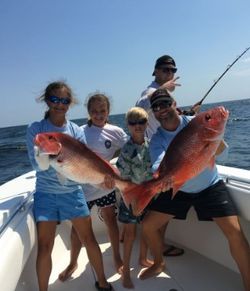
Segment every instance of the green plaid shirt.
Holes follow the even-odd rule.
[[[145,142],[141,145],[135,144],[131,138],[130,138],[128,142],[124,145],[118,158],[116,165],[119,170],[121,175],[124,179],[128,179],[137,184],[139,184],[145,181],[152,179],[151,164],[150,160],[148,140],[145,137]]]

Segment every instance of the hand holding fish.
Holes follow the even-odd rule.
[[[100,186],[101,188],[112,189],[115,187],[115,180],[113,176],[108,174],[106,175],[105,175],[103,183],[100,184]]]
[[[38,165],[41,170],[47,170],[49,167],[49,155],[45,154],[42,153],[37,146],[34,146],[34,149],[35,159]]]

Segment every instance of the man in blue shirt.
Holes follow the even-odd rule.
[[[185,183],[177,193],[174,199],[172,199],[172,190],[162,192],[148,207],[149,212],[143,221],[142,226],[143,232],[154,259],[154,265],[148,268],[141,273],[140,278],[145,279],[157,275],[165,269],[165,265],[162,254],[162,242],[159,230],[164,224],[169,222],[173,218],[185,219],[188,211],[193,205],[198,215],[199,220],[214,220],[227,238],[230,248],[231,253],[239,268],[246,290],[250,290],[250,250],[249,245],[241,229],[237,213],[224,182],[219,178],[216,167],[211,168],[207,168],[198,175]],[[167,90],[159,89],[152,94],[150,101],[152,110],[156,118],[161,125],[153,136],[150,142],[150,153],[153,170],[157,169],[170,143],[177,133],[189,123],[191,117],[179,115],[176,109],[176,102],[169,94]]]

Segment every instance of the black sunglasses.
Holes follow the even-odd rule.
[[[68,98],[62,98],[55,96],[49,96],[48,99],[49,101],[55,104],[59,104],[60,103],[66,105],[70,104],[71,102],[72,101]]]
[[[166,109],[171,107],[173,103],[174,102],[170,100],[168,101],[164,101],[158,102],[151,106],[153,112],[158,112],[163,109]]]
[[[128,125],[132,126],[139,125],[145,125],[147,123],[147,119],[145,117],[144,119],[140,119],[136,121],[132,121],[128,120]]]
[[[175,74],[177,72],[177,68],[173,68],[163,67],[159,69],[164,73],[170,73],[171,72]]]

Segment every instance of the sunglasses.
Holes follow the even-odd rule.
[[[166,109],[171,107],[173,103],[170,99],[169,101],[165,101],[159,102],[151,106],[153,112],[158,112],[163,109]]]
[[[129,121],[128,119],[128,125],[132,126],[139,125],[145,125],[147,123],[147,119],[143,118],[145,119],[141,119],[136,121]]]
[[[159,69],[164,73],[170,73],[171,72],[175,74],[177,72],[177,68],[172,68],[164,67]]]
[[[62,98],[55,96],[49,96],[48,99],[49,101],[55,104],[59,104],[60,103],[66,105],[70,104],[71,102],[72,101],[68,98]]]

